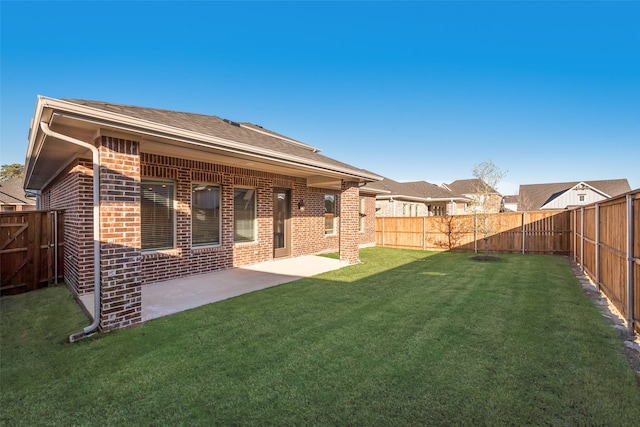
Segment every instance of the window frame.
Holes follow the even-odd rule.
[[[359,196],[359,232],[362,233],[365,231],[366,205],[366,198],[363,196]]]
[[[242,244],[253,243],[257,242],[258,233],[257,230],[257,216],[257,187],[235,186],[233,188],[233,240],[234,244]],[[251,240],[237,240],[236,228],[237,223],[236,222],[237,218],[236,211],[236,190],[253,190],[253,225],[253,229],[252,233],[253,235]]]
[[[177,236],[177,228],[176,189],[177,185],[174,181],[151,178],[142,178],[140,182],[140,245],[141,251],[146,253],[151,252],[169,251],[176,248]],[[149,185],[159,185],[168,186],[171,188],[170,203],[168,204],[171,214],[171,222],[170,226],[171,230],[170,235],[171,244],[167,246],[152,247],[144,248],[143,243],[144,228],[143,221],[144,217],[143,212],[143,195],[144,187]]]
[[[338,198],[336,194],[324,194],[324,211],[325,209],[324,216],[324,232],[325,236],[337,235],[336,219],[337,217],[337,198]],[[327,209],[327,199],[332,197],[333,212],[329,212]],[[327,220],[330,219],[330,220],[332,225],[330,231],[327,227]],[[330,218],[328,216],[328,215],[334,215]]]
[[[191,246],[194,248],[201,248],[221,246],[223,242],[222,241],[222,187],[220,184],[216,184],[200,182],[191,182],[191,231],[190,235],[191,239]],[[218,193],[218,225],[217,229],[218,233],[218,241],[216,242],[209,241],[209,242],[194,243],[194,219],[196,214],[194,204],[194,194],[198,186],[211,187],[216,188]]]

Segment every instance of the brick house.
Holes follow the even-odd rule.
[[[359,190],[361,185],[380,179],[377,175],[321,155],[318,149],[250,123],[240,123],[212,116],[92,101],[38,97],[31,126],[25,171],[25,188],[37,193],[39,209],[65,209],[65,281],[76,295],[96,291],[100,314],[93,322],[102,330],[126,327],[141,322],[141,287],[149,283],[256,263],[282,257],[292,257],[338,250],[342,260],[357,264],[359,246],[375,245],[375,194]]]
[[[466,214],[471,199],[457,194],[451,191],[425,181],[398,182],[384,176],[382,180],[366,184],[363,188],[376,192],[376,217],[415,217]]]
[[[442,182],[441,187],[445,189],[461,195],[471,200],[467,213],[495,213],[504,211],[504,202],[503,197],[500,193],[478,178],[473,178],[454,181],[448,184]]]

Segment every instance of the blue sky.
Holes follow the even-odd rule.
[[[209,114],[234,120],[252,122],[322,149],[325,155],[400,181],[425,180],[436,184],[472,177],[473,165],[489,159],[508,174],[497,188],[505,194],[516,193],[519,184],[627,178],[632,188],[640,188],[640,2],[122,2],[4,2],[0,3],[1,25],[0,164],[25,162],[28,130],[37,94],[57,98],[79,98]]]

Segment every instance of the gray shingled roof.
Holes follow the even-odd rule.
[[[137,119],[198,133],[203,135],[215,137],[254,147],[318,162],[328,165],[347,169],[367,175],[371,173],[364,170],[319,154],[319,149],[274,132],[251,123],[236,122],[215,116],[127,105],[88,100],[70,99],[63,99],[65,101]]]
[[[20,177],[21,178],[13,178],[0,182],[0,204],[18,205],[20,204],[35,205],[35,199],[27,198],[23,188],[24,178]]]
[[[411,182],[406,182],[405,184],[414,189],[420,193],[428,197],[435,199],[452,199],[450,198],[462,199],[462,198],[466,199],[467,198],[452,191],[447,190],[441,187],[431,183],[424,181],[415,181]]]
[[[384,176],[383,180],[367,184],[363,189],[380,190],[386,192],[380,196],[389,196],[401,199],[401,198],[425,200],[434,199],[465,199],[464,196],[459,195],[433,184],[424,181],[404,182],[398,182]]]
[[[482,180],[475,178],[471,179],[456,180],[449,184],[444,184],[453,192],[459,194],[475,194],[479,191],[476,190],[483,187]],[[500,194],[494,189],[490,189],[495,193]]]
[[[533,184],[520,185],[519,190],[519,194],[518,211],[537,210],[556,197],[582,182],[612,197],[631,191],[627,179],[615,179],[613,180],[585,181],[579,181],[555,183]]]

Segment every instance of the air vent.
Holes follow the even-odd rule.
[[[240,123],[226,119],[223,119],[224,122],[237,127],[240,127]]]

